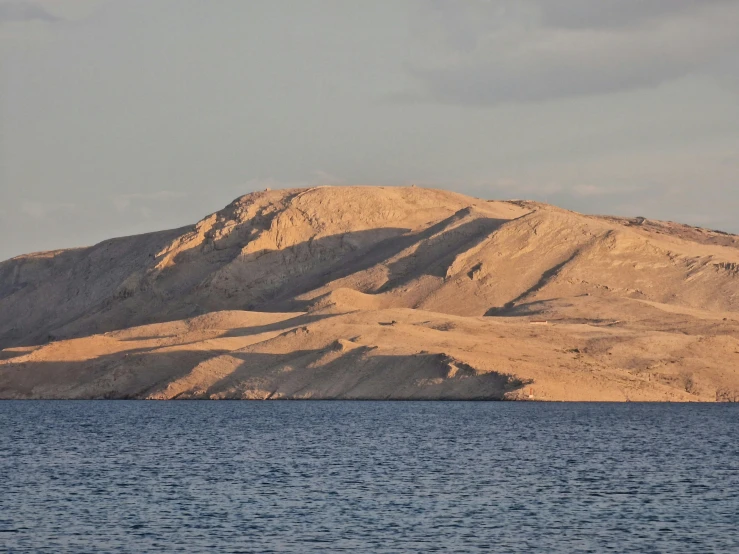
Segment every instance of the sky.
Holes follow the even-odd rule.
[[[489,199],[535,199],[582,212],[667,219],[739,234],[739,0],[217,0],[0,0],[0,260],[31,251],[90,245],[103,239],[189,225],[244,194],[265,188],[341,184],[416,185],[443,188]]]

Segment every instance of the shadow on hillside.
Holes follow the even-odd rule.
[[[190,304],[198,313],[190,313],[185,317],[226,309],[239,309],[269,312],[304,310],[308,303],[292,301],[294,297],[319,287],[326,283],[365,269],[403,249],[413,242],[413,236],[404,236],[410,229],[397,227],[384,228],[342,233],[304,241],[282,249],[265,249],[243,255],[241,251],[245,245],[257,239],[264,230],[255,234],[251,240],[240,242],[221,251],[203,253],[203,257],[215,259],[216,267],[210,266],[205,273],[191,273],[187,279],[185,297],[190,296]],[[237,260],[243,269],[247,279],[234,279],[230,289],[225,292],[225,298],[204,298],[200,285],[207,282],[207,277],[226,265]],[[184,283],[178,282],[176,266],[162,273],[162,282],[181,288]],[[176,257],[175,261],[192,259],[192,252],[184,258]]]
[[[53,282],[75,281],[88,276],[97,270],[104,278],[111,272],[111,262],[119,261],[122,257],[127,261],[150,262],[154,259],[155,253],[162,249],[177,236],[190,230],[193,226],[186,226],[176,229],[153,232],[105,240],[93,246],[23,255],[0,262],[0,303],[8,297],[29,287],[33,290],[40,286]],[[18,270],[21,265],[34,266],[35,272]]]
[[[331,317],[331,314],[302,314],[292,318],[282,321],[269,324],[236,328],[229,330],[220,337],[237,337],[250,336],[270,332],[287,330],[296,327],[305,325]]]
[[[368,247],[353,249],[343,248],[340,256],[333,260],[333,264],[293,277],[290,281],[274,291],[269,298],[258,301],[254,306],[263,311],[281,311],[285,309],[307,309],[311,302],[293,300],[298,296],[319,288],[328,283],[339,280],[368,269],[397,254],[411,245],[417,240],[417,234],[408,234],[409,228],[390,228],[382,230],[386,236],[378,240],[369,239],[375,231],[363,231],[330,236],[311,242],[318,243],[319,252],[325,245],[335,244],[338,239],[346,244],[370,243]],[[301,248],[309,243],[302,243],[291,248]]]
[[[576,249],[568,258],[559,263],[542,273],[541,276],[537,282],[501,307],[494,307],[488,310],[485,314],[487,316],[498,316],[511,314],[520,302],[528,297],[533,295],[540,291],[557,277],[563,268],[575,259],[581,253],[580,249]]]
[[[179,335],[175,334],[171,334],[169,335],[158,335],[138,336],[125,338],[119,337],[114,337],[116,341],[125,342],[134,342],[152,340],[158,340],[171,338],[175,338]]]
[[[239,398],[256,396],[266,399],[342,399],[375,400],[433,399],[438,400],[502,400],[506,394],[517,391],[530,383],[513,376],[494,372],[478,373],[470,366],[456,362],[453,371],[445,355],[439,354],[392,355],[372,353],[375,347],[361,346],[345,351],[338,351],[333,347],[311,350],[299,350],[286,354],[242,352],[231,353],[232,357],[243,360],[241,365],[228,375],[210,384],[204,392],[194,397]],[[189,397],[185,392],[180,398]]]
[[[23,356],[29,353],[29,351],[0,350],[0,361],[7,360]]]
[[[448,268],[459,253],[475,246],[508,220],[488,218],[478,218],[450,230],[437,240],[433,240],[434,235],[441,233],[460,218],[467,209],[463,209],[442,221],[420,232],[407,234],[408,229],[391,229],[398,234],[377,242],[367,249],[355,251],[344,255],[337,266],[303,275],[294,279],[287,285],[276,291],[270,299],[257,302],[254,307],[263,311],[279,311],[287,309],[307,309],[312,301],[296,301],[292,299],[329,283],[369,269],[396,256],[416,243],[427,241],[407,257],[390,264],[388,279],[379,289],[359,291],[370,294],[379,294],[395,288],[423,275],[444,277]],[[319,240],[334,240],[340,236],[353,237],[365,232],[336,235]],[[320,284],[315,282],[320,277]]]
[[[221,398],[352,399],[500,400],[528,384],[512,376],[493,372],[478,374],[469,365],[457,363],[452,366],[443,354],[375,355],[372,347],[358,347],[343,352],[331,347],[311,350],[297,350],[288,354],[277,354],[215,350],[187,350],[163,352],[146,349],[108,355],[81,362],[12,362],[0,367],[0,398],[91,399],[127,399],[159,397],[166,393],[173,398]],[[178,393],[176,388],[168,391],[168,385],[188,376],[197,365],[206,360],[224,354],[242,361],[235,369],[210,381],[194,381],[190,382]]]
[[[119,353],[103,355],[89,360],[68,362],[64,361],[13,361],[0,366],[0,399],[17,398],[64,399],[122,399],[143,398],[174,380],[186,375],[202,361],[229,352],[221,349],[206,350],[196,349],[160,352],[155,348],[141,348]]]
[[[437,237],[433,236],[442,232],[459,218],[458,213],[417,236],[413,242],[423,241],[410,256],[390,264],[387,282],[376,292],[382,293],[404,285],[423,275],[442,278],[446,277],[447,271],[458,255],[476,246],[508,220],[489,218],[478,218],[448,230]]]
[[[258,325],[239,327],[228,329],[209,328],[197,329],[187,329],[179,334],[135,336],[123,338],[119,337],[114,337],[116,341],[125,342],[132,342],[175,338],[190,333],[214,331],[218,333],[215,338],[239,337],[250,336],[277,331],[281,331],[300,326],[306,325],[333,316],[330,314],[311,314],[297,313],[295,317],[272,323]],[[191,344],[191,342],[175,343],[181,345]],[[198,340],[193,342],[202,342]]]
[[[516,305],[512,302],[507,303],[503,306],[490,308],[484,315],[487,316],[510,317],[523,317],[540,315],[548,309],[548,303],[551,300],[544,300],[542,301],[535,301]]]
[[[60,329],[93,313],[101,313],[117,301],[116,292],[133,271],[143,270],[156,263],[156,253],[160,251],[176,237],[190,230],[192,225],[183,228],[107,240],[90,247],[65,250],[46,256],[19,257],[0,263],[0,313],[9,313],[22,307],[24,316],[22,320],[8,320],[5,329],[0,323],[0,348],[45,344],[54,339],[55,330]],[[126,322],[118,326],[106,323],[94,325],[94,333],[129,327]],[[52,296],[56,311],[50,313],[47,306]],[[59,291],[58,299],[50,291]],[[90,332],[83,332],[73,336],[82,336]],[[28,318],[27,314],[39,314]]]
[[[56,286],[65,289],[85,283],[85,287],[102,291],[95,295],[78,293],[79,307],[63,303],[58,306],[59,317],[34,322],[26,328],[14,328],[0,336],[0,348],[29,345],[42,345],[54,341],[125,329],[136,326],[175,321],[227,309],[274,312],[300,310],[301,304],[288,302],[277,305],[279,295],[286,291],[289,297],[316,288],[316,280],[335,278],[373,265],[373,255],[379,260],[389,252],[385,248],[406,248],[405,240],[397,246],[393,242],[409,229],[392,227],[339,234],[303,242],[279,251],[261,251],[244,256],[245,264],[273,256],[285,271],[276,273],[273,268],[259,272],[254,264],[254,275],[251,281],[234,283],[235,290],[226,291],[226,296],[215,298],[205,284],[207,278],[238,257],[245,242],[218,254],[217,262],[203,265],[205,272],[194,271],[194,264],[186,262],[193,254],[175,260],[185,260],[180,266],[164,270],[155,281],[138,290],[128,291],[124,296],[117,292],[130,273],[117,270],[122,266],[144,268],[153,261],[148,252],[155,248],[140,243],[158,234],[152,234],[108,241],[94,247],[64,252],[44,263],[50,266],[44,286]],[[127,240],[147,253],[134,263],[125,252],[121,259],[115,257],[97,260],[103,255],[97,250],[125,245]],[[0,290],[22,292],[22,288],[7,271],[0,275]],[[28,309],[46,313],[28,298]],[[61,329],[73,329],[81,322],[82,331],[78,332]],[[170,240],[175,232],[159,234]],[[97,266],[106,270],[98,275],[94,270]],[[94,314],[105,314],[104,320],[96,319]],[[307,272],[298,271],[301,265],[309,267]],[[73,271],[65,269],[73,260]],[[48,301],[44,295],[38,302]],[[37,288],[35,281],[31,289]]]
[[[238,241],[221,251],[203,251],[197,256],[191,251],[176,257],[183,262],[164,271],[152,282],[148,281],[120,290],[134,269],[139,270],[155,262],[149,254],[159,243],[170,239],[181,231],[108,241],[92,248],[61,254],[61,259],[75,259],[74,271],[55,270],[51,277],[62,290],[84,283],[84,290],[74,296],[78,300],[62,302],[57,308],[57,316],[34,322],[0,336],[0,347],[10,347],[25,344],[44,344],[50,341],[124,329],[141,325],[174,321],[225,309],[240,309],[272,312],[305,310],[309,303],[293,299],[331,282],[368,269],[395,256],[419,241],[426,241],[410,257],[391,264],[388,282],[372,293],[383,292],[424,274],[442,277],[458,253],[475,245],[506,220],[479,218],[449,230],[440,240],[431,238],[461,218],[459,212],[421,232],[409,234],[407,228],[394,227],[343,233],[306,241],[281,250],[265,250],[242,256],[241,251],[246,242]],[[216,295],[208,283],[211,276],[241,255],[243,259],[242,277],[235,278]],[[43,312],[37,304],[47,299],[28,296],[28,310]],[[0,280],[0,288],[20,286],[9,278]],[[211,257],[212,263],[195,264],[187,262],[192,256],[202,261]],[[132,252],[133,246],[140,246],[141,253]],[[95,295],[84,293],[95,288]]]

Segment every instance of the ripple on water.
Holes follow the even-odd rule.
[[[739,552],[739,455],[738,406],[718,405],[574,404],[427,402],[151,402],[117,401],[67,402],[0,402],[0,550],[11,552],[303,552],[315,551],[420,552],[530,551],[535,552]]]

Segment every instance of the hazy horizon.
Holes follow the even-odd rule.
[[[383,0],[367,3],[338,0],[197,2],[193,0],[0,0],[0,232],[0,261],[27,252],[91,245],[104,239],[189,225],[246,193],[268,187],[356,184],[430,186],[490,199],[528,198],[587,213],[649,217],[739,233],[739,58],[739,3],[732,0],[478,0]]]

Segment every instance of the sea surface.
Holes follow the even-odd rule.
[[[161,552],[546,552],[739,552],[739,405],[659,404],[578,404],[443,402],[0,401],[0,553]]]

